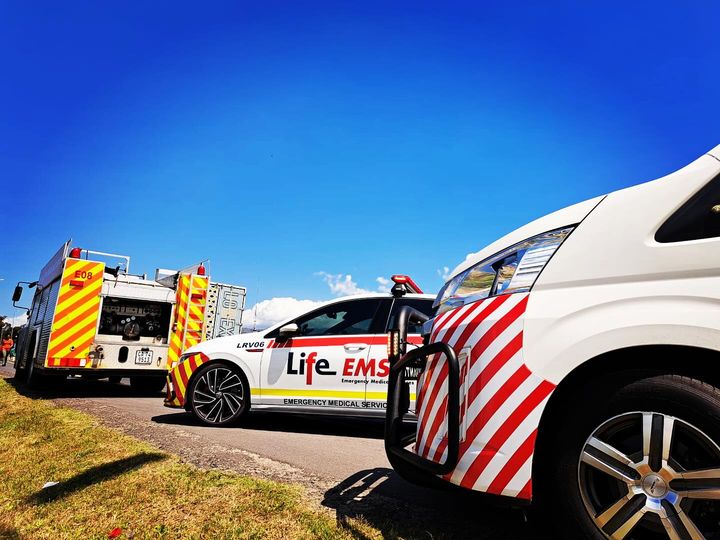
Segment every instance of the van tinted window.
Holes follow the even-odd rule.
[[[666,243],[720,237],[720,176],[717,176],[700,190],[668,219],[658,230],[655,236],[657,242]]]

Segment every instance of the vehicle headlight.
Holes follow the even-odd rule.
[[[430,336],[432,329],[434,321],[434,319],[430,319],[424,323],[423,324],[421,328],[421,334],[423,337]]]
[[[183,353],[178,359],[171,367],[174,368],[186,361],[189,357],[195,356],[193,355],[197,353]]]
[[[530,291],[544,267],[561,244],[574,228],[573,226],[547,232],[527,239],[475,265],[454,277],[440,291],[433,305],[439,313],[490,296]]]

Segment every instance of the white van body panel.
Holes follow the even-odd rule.
[[[603,353],[636,345],[659,344],[685,345],[720,350],[720,238],[658,244],[654,236],[659,227],[696,192],[720,172],[720,162],[707,154],[680,170],[660,179],[609,194],[566,240],[541,273],[531,293],[526,314],[524,337],[524,353],[528,368],[556,384],[580,364]]]
[[[604,196],[599,196],[562,209],[537,219],[511,232],[477,252],[468,255],[465,260],[452,271],[451,276],[453,277],[478,263],[507,248],[530,237],[549,231],[565,227],[571,224],[579,223],[602,201]]]
[[[555,390],[578,366],[608,352],[644,345],[678,345],[720,351],[720,237],[662,243],[655,240],[657,231],[671,216],[720,173],[720,146],[680,170],[664,177],[575,205],[529,223],[472,255],[455,269],[450,279],[518,243],[545,232],[577,225],[546,263],[530,290],[472,298],[443,310],[433,320],[430,342],[443,342],[454,348],[462,367],[461,431],[457,463],[444,480],[469,489],[528,500],[532,499],[532,472],[535,440],[545,408]],[[414,452],[420,457],[441,464],[448,449],[447,410],[448,394],[447,362],[434,355],[418,382],[418,428]],[[720,202],[707,200],[709,213],[712,206]],[[676,358],[680,367],[685,358]]]

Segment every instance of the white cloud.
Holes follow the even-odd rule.
[[[451,276],[451,269],[447,266],[443,266],[442,268],[437,270],[438,275],[444,280],[442,281],[447,281]]]
[[[248,331],[254,328],[261,329],[267,328],[288,318],[304,313],[321,304],[323,302],[310,300],[301,300],[290,297],[276,297],[271,299],[260,301],[251,308],[243,310],[243,327],[244,331]]]
[[[376,292],[386,293],[390,291],[392,284],[391,280],[381,276],[375,279],[377,286],[375,290],[366,289],[359,286],[353,279],[351,274],[332,274],[322,271],[315,274],[321,277],[328,285],[332,294],[336,296],[344,296],[362,294],[368,294]]]
[[[316,275],[320,276],[328,285],[332,294],[336,296],[342,296],[371,293],[372,291],[359,287],[350,274],[332,274],[325,272],[317,272]]]
[[[380,292],[390,292],[392,285],[392,281],[389,279],[382,277],[378,277],[377,276],[376,281],[378,283],[377,290]]]
[[[281,321],[304,313],[320,305],[324,301],[304,300],[288,297],[277,297],[259,302],[243,311],[243,331],[249,331],[254,328],[261,329],[267,328]],[[320,277],[328,286],[332,295],[337,296],[345,296],[378,292],[389,292],[392,285],[391,280],[383,277],[376,277],[377,289],[373,291],[359,287],[350,274],[332,274],[325,272],[317,272],[316,275]]]

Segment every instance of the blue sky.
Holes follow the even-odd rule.
[[[493,4],[476,2],[170,2],[0,2],[0,179],[4,237],[0,273],[0,314],[15,314],[8,301],[17,279],[35,279],[42,265],[67,237],[82,247],[130,254],[136,271],[184,266],[209,257],[214,279],[248,286],[250,304],[276,297],[321,300],[356,286],[374,290],[378,277],[407,272],[431,292],[443,284],[437,270],[454,265],[495,238],[536,217],[568,204],[671,172],[719,143],[717,5],[711,3],[639,5],[603,3],[593,10],[578,2]]]

